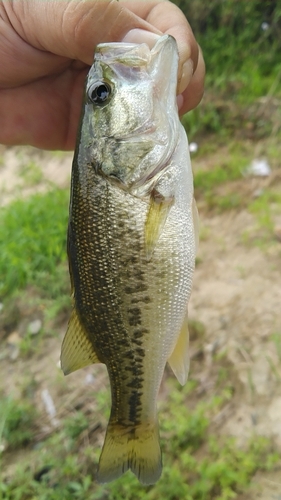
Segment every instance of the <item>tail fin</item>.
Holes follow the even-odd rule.
[[[136,475],[140,482],[146,485],[153,484],[160,478],[162,470],[161,450],[160,449],[158,427],[156,424],[141,424],[136,426],[126,427],[119,425],[114,425],[109,423],[102,451],[100,458],[97,478],[100,483],[105,483],[116,479],[129,469]]]

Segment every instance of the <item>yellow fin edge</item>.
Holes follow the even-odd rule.
[[[145,244],[146,254],[147,260],[150,260],[157,243],[162,232],[168,215],[171,208],[174,202],[174,198],[165,198],[159,193],[154,189],[151,194],[150,203],[146,220],[145,225]]]
[[[181,385],[184,385],[187,381],[189,369],[189,342],[188,319],[188,314],[186,313],[177,342],[171,355],[168,361],[169,364],[176,377]]]
[[[100,361],[94,350],[94,348],[83,327],[78,316],[75,308],[74,307],[70,318],[67,331],[62,344],[61,355],[61,367],[65,375],[94,363],[99,363]]]
[[[125,426],[109,423],[102,452],[100,458],[97,479],[99,483],[106,483],[116,479],[130,468],[142,484],[146,485],[153,484],[160,478],[162,470],[162,462],[159,438],[158,425],[155,423],[147,423],[134,426]]]

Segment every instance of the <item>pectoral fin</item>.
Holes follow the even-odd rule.
[[[181,385],[185,384],[187,380],[189,369],[189,340],[188,321],[188,317],[187,313],[186,313],[176,345],[172,354],[168,360],[170,366],[178,380]]]
[[[174,197],[166,198],[162,195],[155,189],[151,193],[149,208],[145,225],[145,244],[147,260],[150,260],[156,245],[164,227],[166,220],[172,205],[173,205]]]
[[[83,327],[81,324],[75,309],[73,309],[69,322],[68,328],[62,344],[61,357],[61,367],[65,375],[69,374],[79,369],[87,366],[91,364],[100,362],[94,350],[93,346],[85,332]]]

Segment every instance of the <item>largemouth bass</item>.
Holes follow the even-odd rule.
[[[93,363],[104,363],[108,371],[111,388],[112,408],[98,469],[97,478],[100,482],[112,481],[130,468],[143,484],[153,484],[159,479],[162,469],[156,406],[156,399],[167,360],[182,385],[187,379],[189,361],[188,353],[187,305],[190,296],[196,249],[196,210],[193,199],[193,181],[186,135],[178,117],[176,95],[178,56],[175,40],[169,35],[161,37],[152,49],[145,44],[111,43],[97,45],[94,61],[87,78],[80,131],[73,162],[68,241],[68,253],[73,295],[73,309],[62,347],[61,365],[65,375]]]

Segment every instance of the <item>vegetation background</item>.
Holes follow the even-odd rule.
[[[130,473],[110,485],[96,485],[95,473],[110,407],[108,381],[103,367],[91,367],[64,378],[56,364],[70,311],[69,282],[66,254],[70,154],[41,152],[31,148],[2,148],[0,162],[0,345],[0,500],[120,500],[148,499],[183,500],[281,499],[281,320],[280,316],[281,220],[281,149],[281,4],[280,0],[176,0],[186,15],[203,50],[207,69],[205,96],[200,106],[183,118],[189,139],[199,146],[193,157],[195,191],[201,219],[201,239],[193,294],[190,306],[191,372],[187,385],[181,389],[168,370],[165,374],[159,397],[160,426],[164,461],[163,477],[155,486],[143,488]],[[271,167],[265,177],[252,175],[248,165],[259,158]]]

